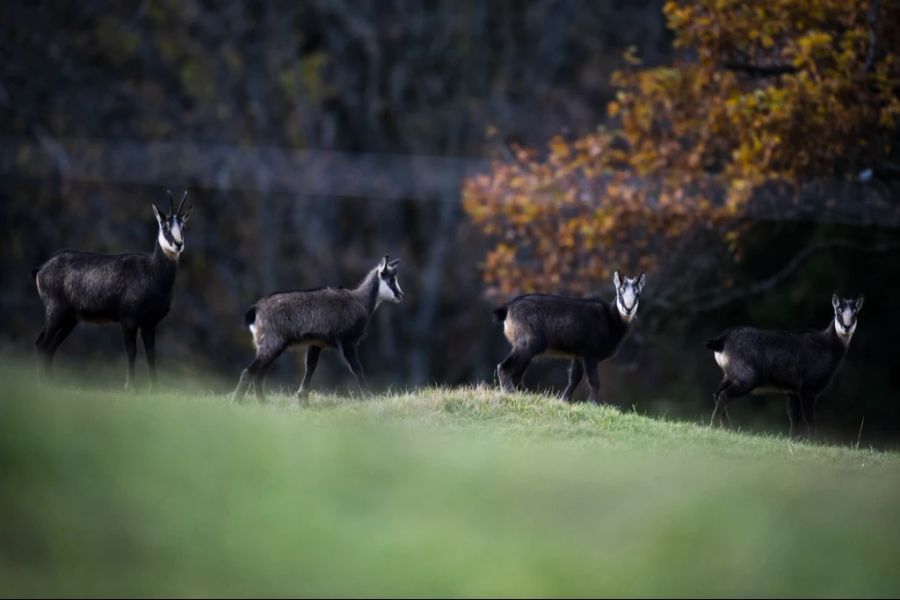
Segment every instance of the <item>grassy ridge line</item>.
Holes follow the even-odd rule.
[[[5,594],[252,594],[406,595],[775,594],[896,594],[900,587],[896,565],[900,544],[900,469],[897,455],[800,444],[789,448],[785,439],[742,435],[586,406],[567,407],[535,395],[501,395],[487,389],[431,390],[382,397],[366,403],[319,394],[302,410],[287,396],[268,406],[228,404],[222,397],[173,394],[138,396],[38,388],[14,374],[6,378],[9,395],[0,404],[0,586]]]
[[[259,407],[252,401],[244,405],[248,410],[282,410],[313,421],[320,417],[329,420],[341,415],[388,422],[409,421],[443,430],[478,430],[480,435],[512,436],[517,440],[578,443],[600,449],[651,452],[676,452],[758,460],[778,458],[793,462],[819,461],[823,464],[873,467],[882,465],[900,467],[900,454],[872,449],[793,441],[783,435],[760,435],[708,427],[690,422],[647,417],[609,407],[598,408],[588,404],[567,405],[552,396],[540,394],[506,394],[486,386],[453,388],[428,388],[382,395],[366,402],[337,395],[313,393],[309,402],[301,407],[293,395],[270,394],[268,406]]]

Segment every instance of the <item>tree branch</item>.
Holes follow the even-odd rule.
[[[800,70],[796,66],[790,65],[757,65],[732,61],[727,61],[720,64],[724,69],[742,73],[755,77],[773,77],[785,74],[791,74],[796,73]]]
[[[896,243],[877,244],[873,246],[863,246],[847,240],[834,240],[836,241],[814,243],[799,252],[780,270],[767,278],[752,284],[720,294],[695,297],[679,302],[677,306],[665,300],[653,302],[662,308],[682,310],[691,314],[705,312],[723,307],[733,302],[755,296],[772,289],[792,275],[811,258],[821,252],[840,248],[858,251],[867,254],[876,254],[900,250],[900,244]]]
[[[873,66],[876,55],[878,40],[878,24],[877,19],[880,8],[881,0],[874,0],[870,8],[867,18],[869,29],[869,47],[867,51],[866,59],[862,71],[862,75],[867,75]]]

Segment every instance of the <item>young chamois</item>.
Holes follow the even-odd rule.
[[[534,356],[545,355],[570,359],[569,381],[561,399],[571,403],[574,391],[586,371],[590,390],[589,401],[599,405],[598,364],[615,353],[636,313],[645,278],[643,273],[637,278],[621,278],[617,270],[613,278],[616,290],[616,300],[614,304],[598,298],[574,298],[542,294],[529,294],[518,297],[494,311],[499,322],[503,323],[505,336],[512,346],[511,352],[497,367],[498,378],[502,389],[510,391],[521,384],[526,370]]]
[[[746,394],[773,392],[786,394],[791,436],[796,436],[801,425],[809,436],[814,434],[816,402],[819,396],[826,390],[845,355],[857,324],[858,315],[862,308],[864,296],[855,299],[841,299],[835,294],[832,298],[834,317],[825,330],[769,331],[748,327],[731,328],[720,336],[705,343],[712,352],[725,377],[713,395],[715,405],[711,419],[711,426],[727,417],[727,403]]]
[[[53,358],[59,346],[80,321],[91,323],[121,322],[128,362],[125,390],[133,388],[137,331],[141,331],[150,374],[151,388],[156,386],[155,335],[157,325],[169,312],[179,256],[184,248],[183,232],[192,210],[190,206],[182,212],[187,195],[186,191],[178,208],[174,209],[174,199],[169,192],[170,214],[163,213],[156,205],[152,205],[158,226],[158,235],[153,253],[109,255],[66,250],[58,252],[32,273],[40,297],[45,307],[45,324],[35,343],[41,369],[48,378],[52,373]]]
[[[242,373],[233,397],[237,401],[241,400],[252,380],[258,401],[265,401],[264,382],[266,371],[272,363],[289,345],[306,345],[306,370],[297,395],[301,402],[308,393],[311,378],[316,368],[321,350],[325,348],[335,348],[340,352],[346,365],[354,376],[361,393],[368,396],[369,392],[357,349],[370,318],[383,301],[400,302],[404,296],[397,279],[399,259],[391,261],[386,254],[378,265],[370,271],[355,289],[325,288],[274,293],[259,300],[246,312],[244,322],[251,332],[256,350],[255,358]]]

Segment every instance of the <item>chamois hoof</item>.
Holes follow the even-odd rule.
[[[516,393],[516,388],[509,379],[504,374],[499,364],[496,371],[496,373],[499,387],[502,392],[509,393]]]

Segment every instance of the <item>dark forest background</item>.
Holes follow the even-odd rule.
[[[106,252],[151,251],[157,234],[150,203],[167,203],[165,191],[188,189],[193,207],[171,313],[161,326],[158,343],[162,381],[191,376],[212,377],[219,392],[231,387],[253,352],[240,316],[257,297],[272,290],[355,283],[386,253],[402,259],[400,278],[407,300],[380,308],[360,351],[372,384],[382,388],[490,382],[507,345],[490,315],[497,298],[483,281],[482,266],[491,243],[468,219],[460,199],[467,178],[486,172],[520,146],[540,146],[555,136],[577,137],[598,129],[616,92],[610,80],[629,48],[650,66],[673,60],[672,37],[659,1],[408,2],[387,0],[283,2],[105,2],[86,0],[75,3],[4,2],[0,8],[0,194],[3,218],[0,347],[5,358],[28,358],[43,315],[29,272],[59,248]],[[783,219],[776,210],[757,214],[738,262],[710,263],[696,246],[685,252],[681,271],[650,272],[637,328],[614,360],[600,368],[604,394],[627,410],[706,420],[720,372],[701,342],[729,325],[750,324],[775,328],[825,327],[831,318],[830,294],[866,294],[866,303],[846,362],[819,407],[820,424],[829,437],[855,442],[861,434],[862,443],[893,444],[900,438],[897,355],[900,326],[896,308],[900,277],[895,183],[876,172],[836,195],[843,204],[878,193],[878,209],[812,210]],[[63,345],[56,361],[119,386],[125,373],[118,327],[81,327]],[[731,414],[741,427],[781,431],[786,427],[784,401],[776,397],[754,397],[737,402]],[[701,272],[706,290],[729,289],[727,298],[697,306],[677,301],[694,295],[670,282]],[[777,272],[810,240],[846,240],[821,247],[790,272],[754,292],[751,286]],[[529,377],[531,387],[560,387],[566,374],[561,362],[535,364]],[[296,354],[273,365],[268,385],[296,386],[303,368]],[[314,387],[321,390],[349,383],[336,359],[324,359]],[[580,292],[582,284],[562,277],[550,292]],[[611,298],[611,284],[592,289]]]

